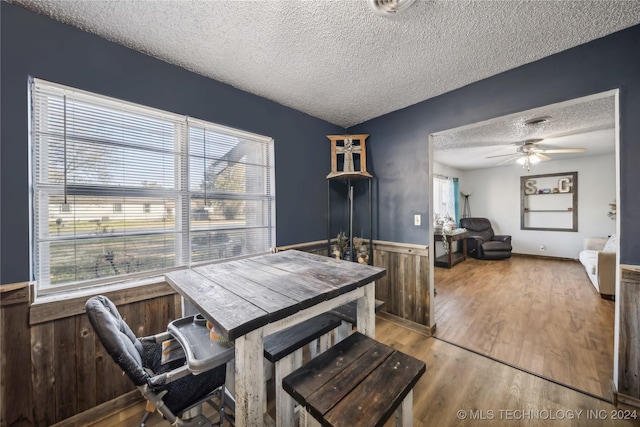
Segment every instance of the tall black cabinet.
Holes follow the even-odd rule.
[[[336,237],[338,230],[346,233],[348,241],[348,250],[341,258],[356,262],[358,248],[354,248],[354,237],[360,237],[367,240],[368,254],[368,264],[372,264],[373,252],[372,237],[373,233],[372,212],[372,193],[373,177],[355,174],[352,176],[331,178],[327,180],[327,240],[329,254],[331,255],[332,240]],[[356,196],[363,196],[367,198],[367,206],[365,215],[360,217],[360,223],[354,230],[354,209],[361,209],[362,203],[357,206],[355,202]],[[339,194],[332,202],[332,195],[334,191]]]

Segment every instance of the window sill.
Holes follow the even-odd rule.
[[[161,277],[154,277],[147,280],[88,289],[39,297],[30,305],[30,325],[32,325],[82,314],[85,312],[85,302],[94,295],[104,295],[108,297],[117,305],[126,304],[168,295],[175,294],[175,290]]]

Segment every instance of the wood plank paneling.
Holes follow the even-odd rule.
[[[48,425],[57,420],[56,415],[56,407],[57,397],[54,384],[55,380],[54,363],[53,359],[56,347],[54,339],[54,328],[52,323],[45,323],[32,326],[30,331],[31,341],[31,379],[33,388],[34,418],[34,425]]]
[[[2,324],[1,344],[3,349],[2,382],[2,399],[0,407],[0,425],[29,426],[51,425],[134,391],[134,386],[104,350],[87,319],[83,309],[88,296],[30,305],[29,283],[1,286],[0,317]],[[410,321],[426,324],[428,311],[428,256],[424,247],[383,242],[373,242],[378,245],[374,252],[375,266],[387,268],[387,274],[376,283],[376,298],[385,301],[385,311],[400,317],[411,317]],[[104,294],[112,299],[137,336],[150,335],[164,331],[168,322],[179,317],[181,311],[180,298],[167,283],[160,283],[141,287],[124,289]],[[327,253],[326,240],[303,245],[302,251],[323,255]]]
[[[3,300],[0,308],[2,357],[2,401],[0,407],[0,426],[45,426],[57,423],[123,395],[133,390],[137,393],[132,383],[104,350],[93,330],[84,311],[64,316],[55,312],[53,303],[39,315],[37,324],[29,324],[33,317],[30,311],[28,286],[3,286],[1,290]],[[168,322],[180,316],[180,300],[175,293],[158,296],[164,285],[147,300],[141,299],[139,292],[124,291],[125,295],[111,295],[125,318],[133,323],[132,328],[136,334],[147,335],[164,331]],[[84,307],[85,298],[80,298],[71,304],[66,300],[62,305],[63,310],[71,306]],[[135,302],[127,301],[128,296]]]
[[[278,247],[274,249],[274,253],[275,252],[294,249],[307,252],[325,256],[329,255],[328,254],[328,248],[329,244],[327,240],[320,240],[322,241],[317,241],[297,244],[285,246]]]
[[[28,284],[20,284],[20,286],[12,286],[2,285],[0,299],[0,349],[2,349],[2,372],[0,372],[0,426],[26,426],[33,425],[33,402],[30,364],[31,350],[28,329],[29,320],[28,299],[29,292]]]
[[[54,380],[54,387],[56,399],[56,419],[59,420],[67,418],[77,413],[77,390],[76,373],[80,370],[77,364],[76,353],[76,337],[75,316],[57,320],[53,322],[53,331],[54,342],[52,358],[53,362]]]
[[[76,393],[77,397],[77,412],[83,412],[97,405],[96,391],[98,387],[95,365],[96,356],[95,343],[96,338],[92,327],[86,315],[76,316],[76,334],[77,338],[76,345],[76,354],[77,366],[87,368],[81,369],[77,369],[75,373],[77,385]]]
[[[375,282],[376,299],[386,302],[383,311],[404,319],[426,326],[430,326],[429,311],[430,298],[429,287],[429,258],[427,246],[373,240],[373,265],[386,269],[386,275]],[[317,249],[318,241],[311,244],[290,245],[286,247],[276,248],[276,251],[295,249],[307,252]]]
[[[429,311],[430,298],[429,287],[429,266],[428,247],[416,245],[374,241],[374,265],[387,269],[387,275],[376,282],[376,298],[385,302],[384,311],[404,319],[426,326],[430,326]]]
[[[60,318],[83,314],[85,311],[85,303],[92,295],[85,295],[76,297],[60,299],[53,297],[44,297],[38,302],[31,305],[30,310],[30,320],[31,324],[35,324],[54,320]],[[154,298],[175,295],[175,291],[165,282],[151,284],[134,287],[128,287],[104,293],[104,295],[108,297],[118,306],[138,301],[146,301]]]
[[[618,360],[619,364],[618,377],[618,394],[625,395],[618,398],[627,402],[637,402],[640,398],[640,267],[621,266],[620,292],[617,297],[620,305],[620,318],[619,355]]]

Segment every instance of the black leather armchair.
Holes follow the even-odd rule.
[[[485,218],[462,218],[460,221],[460,226],[466,229],[469,233],[467,239],[467,251],[468,255],[478,259],[503,259],[510,258],[512,249],[510,235],[495,235],[493,229],[489,220]]]

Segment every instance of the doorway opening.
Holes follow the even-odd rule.
[[[585,238],[619,235],[619,219],[608,215],[611,204],[619,203],[618,115],[618,90],[613,90],[460,127],[430,135],[430,182],[433,188],[434,179],[458,178],[456,216],[489,218],[496,234],[512,235],[513,256],[507,260],[478,260],[471,257],[449,268],[432,267],[431,288],[434,292],[432,317],[437,327],[433,336],[605,400],[611,400],[609,385],[612,380],[617,358],[616,302],[602,299],[591,283],[583,266],[577,260]],[[574,232],[543,231],[521,229],[520,177],[535,175],[578,171],[580,213],[578,230]],[[520,148],[533,141],[546,159],[522,166],[516,162],[527,153]],[[439,231],[433,199],[430,206],[432,236]],[[433,237],[431,259],[443,254],[444,249]],[[589,342],[592,348],[585,352],[580,342]],[[459,251],[458,246],[454,245],[448,250]],[[616,272],[620,256],[616,256]]]

